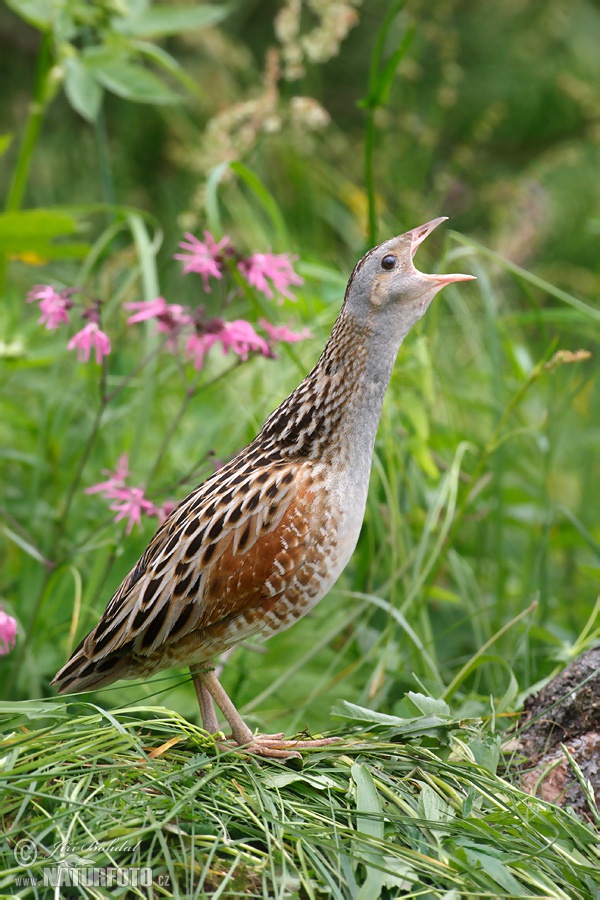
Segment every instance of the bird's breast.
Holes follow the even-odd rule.
[[[348,562],[354,550],[361,530],[368,486],[368,476],[356,478],[356,473],[349,474],[346,470],[325,464],[312,467],[310,486],[299,500],[294,517],[289,524],[291,534],[297,538],[296,531],[302,536],[296,546],[294,564],[289,564],[289,551],[284,522],[281,533],[282,545],[282,559],[274,561],[273,574],[265,585],[267,596],[263,602],[264,616],[260,631],[263,639],[289,627],[314,607],[331,589]]]

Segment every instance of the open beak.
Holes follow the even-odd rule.
[[[448,217],[438,217],[410,231],[412,241],[411,248],[411,258],[414,258],[416,252],[421,243],[442,223],[447,221]],[[476,276],[464,274],[454,274],[442,275],[419,273],[424,277],[438,285],[440,289],[449,284],[462,281],[475,280]]]

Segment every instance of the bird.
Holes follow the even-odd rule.
[[[230,746],[265,758],[288,759],[303,750],[327,745],[336,738],[286,740],[284,734],[254,734],[246,724],[216,676],[214,659],[235,645],[257,634],[263,640],[292,626],[329,592],[348,562],[356,546],[363,521],[376,434],[384,397],[400,346],[411,328],[421,319],[436,294],[447,285],[474,278],[467,274],[426,275],[415,268],[414,257],[419,245],[448,217],[439,217],[369,249],[352,271],[339,314],[319,360],[297,388],[269,415],[254,440],[183,499],[161,525],[149,545],[110,600],[98,623],[81,642],[51,682],[61,694],[96,689],[121,679],[144,678],[164,668],[189,666],[196,691],[203,725],[209,734],[220,734],[215,704],[231,728]]]

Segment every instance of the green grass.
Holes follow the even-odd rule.
[[[91,704],[50,701],[2,705],[0,712],[4,740],[0,748],[0,818],[3,830],[1,887],[24,898],[40,895],[17,879],[32,876],[42,880],[44,870],[62,863],[78,866],[151,867],[154,881],[152,889],[70,891],[69,896],[316,898],[381,898],[537,897],[589,900],[598,886],[599,857],[597,832],[569,812],[524,794],[504,775],[496,774],[500,741],[473,719],[456,719],[442,702],[414,694],[405,700],[401,717],[386,716],[341,702],[334,709],[343,741],[334,749],[304,753],[303,764],[262,763],[218,748],[209,736],[174,712],[162,707],[139,707],[106,712]],[[31,866],[18,865],[13,848],[25,838],[34,842],[38,856]]]

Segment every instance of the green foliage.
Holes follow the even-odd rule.
[[[186,76],[175,59],[163,49],[145,42],[216,24],[230,13],[226,6],[203,5],[199,8],[180,8],[153,6],[145,0],[107,0],[92,4],[78,0],[61,0],[57,3],[44,0],[8,0],[8,5],[34,26],[52,36],[53,51],[51,64],[62,70],[66,95],[74,110],[91,123],[97,119],[101,106],[103,89],[134,102],[158,104],[178,102],[178,97],[163,81],[144,66],[144,57],[151,59],[186,86],[195,88],[194,82]],[[45,77],[55,77],[48,67]]]
[[[214,740],[175,713],[160,707],[136,707],[107,713],[90,704],[65,705],[55,701],[0,705],[2,727],[0,816],[4,833],[0,887],[19,887],[21,897],[36,896],[25,878],[43,879],[43,872],[59,866],[151,867],[156,896],[209,896],[376,898],[404,897],[534,897],[587,900],[596,889],[599,860],[596,834],[571,813],[527,796],[496,771],[497,741],[445,712],[444,732],[437,741],[412,735],[409,745],[399,740],[396,728],[364,708],[359,729],[344,729],[344,738],[334,752],[310,751],[301,769],[271,763],[263,765],[216,746]],[[17,844],[26,838],[35,844],[36,858],[20,865]],[[417,708],[430,702],[424,695],[412,695]]]
[[[90,244],[82,242],[69,242],[59,239],[76,234],[82,227],[77,215],[64,209],[37,209],[0,214],[0,253],[13,255],[34,254],[42,261],[52,259],[85,258],[90,252]]]

